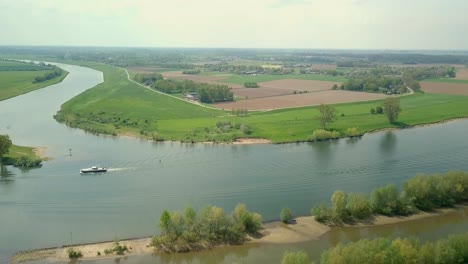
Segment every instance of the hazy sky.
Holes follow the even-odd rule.
[[[201,0],[24,0],[0,0],[0,45],[38,45],[115,46],[180,47],[219,47],[264,48],[394,49],[468,49],[468,0],[462,0]]]

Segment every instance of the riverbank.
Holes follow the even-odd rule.
[[[260,243],[283,244],[302,242],[319,239],[323,235],[334,228],[317,222],[311,216],[295,217],[295,223],[287,225],[279,221],[264,223],[258,237],[249,237],[248,243]],[[454,212],[458,210],[466,210],[467,205],[461,205],[456,207],[447,209],[440,209],[433,212],[423,212],[405,217],[390,217],[379,215],[368,221],[358,223],[351,225],[344,225],[347,227],[358,228],[374,226],[389,225],[405,222],[416,221],[423,221],[429,218],[443,216]],[[36,260],[45,259],[52,261],[67,261],[69,260],[67,251],[71,246],[63,246],[65,247],[42,249],[20,252],[14,255],[11,260],[12,263],[19,263]],[[72,246],[74,250],[80,251],[83,255],[82,260],[90,260],[110,258],[115,258],[120,256],[113,254],[105,254],[104,251],[115,246],[115,242],[111,241],[105,242],[84,244]],[[122,245],[126,245],[129,250],[124,256],[147,255],[157,253],[151,245],[151,237],[143,238],[123,240],[118,241]]]
[[[12,145],[10,148],[8,153],[3,156],[3,160],[2,160],[4,165],[15,165],[20,158],[25,157],[29,160],[38,160],[38,159],[42,161],[48,160],[48,159],[45,155],[46,147],[28,147],[24,146]]]

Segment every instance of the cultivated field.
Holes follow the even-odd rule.
[[[468,68],[459,68],[461,69],[457,69],[456,76],[455,80],[456,79],[463,80],[468,80]]]
[[[258,83],[259,88],[238,88],[232,90],[236,97],[249,100],[255,98],[259,98],[275,96],[280,96],[291,95],[295,93],[300,94],[298,93],[308,92],[306,93],[314,92],[330,90],[334,84],[340,85],[340,82],[317,81],[311,80],[302,80],[286,79],[284,80],[280,80],[265,82]]]
[[[222,85],[226,85],[229,87],[234,88],[232,89],[244,88],[243,84],[229,84],[221,82],[219,81],[225,78],[227,77],[225,76],[213,76],[199,75],[195,75],[183,74],[182,71],[171,71],[169,72],[163,72],[162,74],[164,78],[172,79],[185,80],[191,80],[195,82]]]
[[[453,83],[433,82],[421,82],[421,88],[424,92],[431,93],[442,94],[463,95],[468,95],[468,84],[462,83]]]
[[[285,108],[316,105],[323,104],[330,104],[354,102],[374,100],[382,99],[386,97],[384,94],[370,93],[335,90],[328,90],[326,91],[321,91],[310,93],[280,96],[257,98],[226,103],[215,104],[218,108],[231,109],[267,110]]]
[[[330,90],[334,84],[340,86],[341,82],[320,81],[310,80],[286,79],[285,79],[283,80],[279,80],[259,83],[260,87],[265,88],[273,89],[286,90],[290,91],[291,93],[295,91],[302,91],[313,92],[326,90]]]

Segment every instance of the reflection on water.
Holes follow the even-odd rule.
[[[325,141],[310,143],[308,143],[315,153],[316,163],[319,169],[324,170],[328,169],[331,164],[333,163],[334,159],[334,148],[339,144],[339,140],[328,140],[330,141]]]
[[[383,157],[391,157],[395,152],[397,144],[397,137],[394,132],[395,131],[386,131],[382,137],[381,136],[380,147],[380,151]]]
[[[5,166],[0,163],[0,182],[8,182],[13,180],[12,178],[14,174],[10,171],[8,170],[7,166]]]

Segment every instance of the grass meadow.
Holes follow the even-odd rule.
[[[64,70],[64,74],[56,78],[42,82],[38,83],[32,83],[35,77],[44,75],[48,73],[53,72],[53,70],[26,70],[32,67],[39,67],[25,63],[0,60],[0,100],[4,100],[13,97],[38,89],[60,82],[66,77],[68,73]]]
[[[316,106],[260,112],[251,112],[246,116],[235,116],[228,112],[206,108],[188,103],[160,94],[151,91],[128,81],[125,73],[122,69],[110,66],[89,63],[83,65],[102,71],[105,77],[105,82],[89,90],[65,103],[57,117],[59,121],[64,122],[71,126],[82,128],[91,132],[111,134],[128,134],[150,138],[156,134],[161,139],[183,141],[231,141],[239,137],[254,137],[270,139],[275,143],[305,141],[311,135],[314,130],[319,128],[319,122],[315,119],[319,114]],[[389,124],[384,115],[370,114],[370,109],[380,105],[381,101],[340,104],[335,105],[339,113],[337,120],[328,127],[344,134],[347,128],[356,127],[362,132],[368,132],[388,128],[399,128],[442,121],[455,118],[468,117],[468,97],[452,95],[416,93],[414,95],[401,97],[401,105],[403,109],[397,124]],[[243,133],[235,129],[217,127],[217,122],[229,122],[233,125],[238,124],[244,124],[250,127],[250,133]]]

